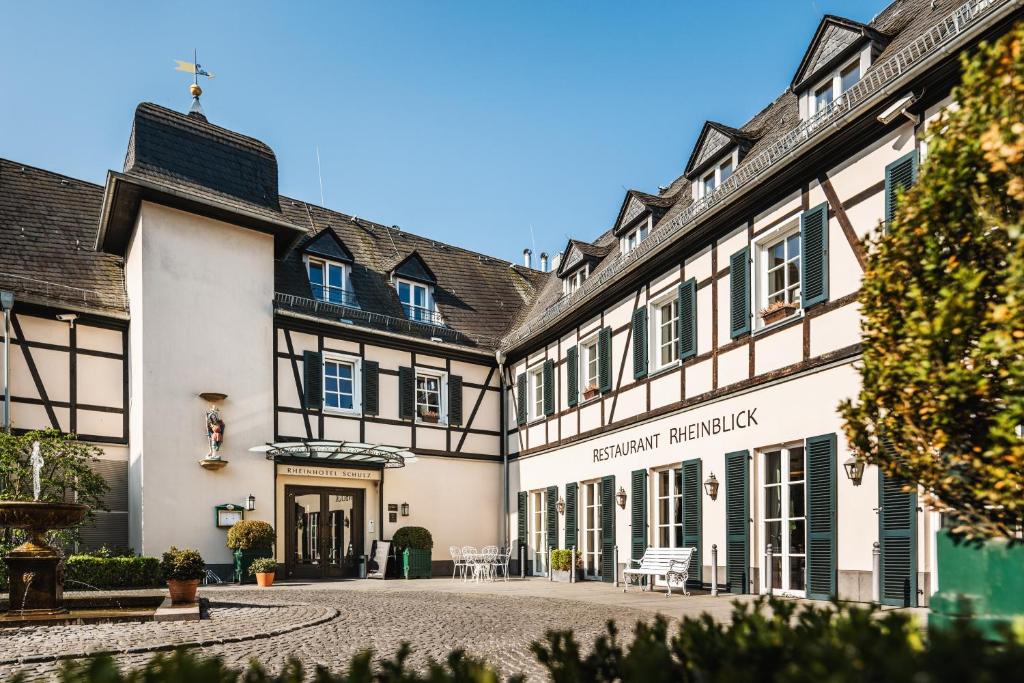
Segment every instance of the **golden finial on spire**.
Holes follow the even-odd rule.
[[[213,74],[203,69],[197,60],[197,51],[194,51],[194,62],[176,60],[176,70],[194,74],[194,81],[189,87],[193,100],[189,113],[193,113],[205,117],[201,106],[199,102],[199,98],[202,94],[202,90],[198,83],[198,77],[203,76],[209,78],[214,78]]]

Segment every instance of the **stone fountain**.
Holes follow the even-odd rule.
[[[89,506],[71,503],[40,502],[40,473],[43,463],[39,448],[39,443],[35,441],[30,461],[33,469],[34,501],[0,501],[0,527],[9,527],[27,530],[29,537],[26,542],[10,551],[4,559],[9,571],[9,583],[10,613],[25,615],[49,615],[66,613],[63,596],[64,572],[64,559],[60,551],[47,544],[45,535],[48,530],[69,528],[78,524],[86,515]]]

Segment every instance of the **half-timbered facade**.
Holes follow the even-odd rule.
[[[196,546],[215,565],[227,567],[223,524],[242,516],[270,520],[278,531],[277,558],[289,576],[353,576],[375,542],[407,524],[430,528],[440,562],[449,546],[513,543],[523,572],[545,573],[550,548],[576,547],[589,578],[611,581],[648,546],[695,547],[691,581],[736,592],[775,592],[818,598],[873,599],[873,546],[878,545],[882,601],[921,605],[935,586],[933,542],[938,516],[918,509],[916,496],[870,469],[852,478],[836,405],[857,392],[860,346],[858,296],[865,263],[865,237],[885,224],[927,153],[928,126],[951,101],[959,52],[1004,30],[1021,11],[1011,0],[898,0],[869,23],[825,16],[785,92],[742,126],[707,121],[677,179],[656,194],[628,191],[610,229],[591,239],[570,239],[551,272],[534,270],[278,194],[275,156],[267,144],[211,124],[196,106],[188,115],[145,103],[136,110],[124,165],[102,187],[0,160],[0,288],[14,293],[10,356],[12,429],[55,427],[98,445],[105,453],[98,465],[112,484],[107,511],[85,535],[85,545],[126,545],[151,555],[172,544]]]

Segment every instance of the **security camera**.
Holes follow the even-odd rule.
[[[78,315],[73,313],[65,313],[63,314],[59,314],[56,316],[58,320],[69,323],[73,328],[75,323],[78,318]]]
[[[910,112],[909,108],[917,101],[917,97],[913,93],[909,93],[900,98],[884,111],[878,115],[877,120],[884,125],[888,125],[902,115],[915,124],[919,123],[919,116]]]

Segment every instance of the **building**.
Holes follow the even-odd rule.
[[[569,240],[553,271],[520,266],[279,195],[275,156],[267,144],[211,124],[196,103],[187,115],[146,103],[136,109],[123,172],[109,172],[103,187],[0,160],[0,287],[15,292],[10,363],[14,429],[57,427],[103,447],[99,468],[113,484],[107,511],[86,534],[86,544],[126,545],[150,555],[172,544],[196,546],[222,570],[230,561],[221,525],[240,515],[270,520],[278,531],[277,558],[290,577],[352,576],[359,556],[404,524],[424,525],[434,533],[436,572],[449,571],[448,546],[517,543],[527,573],[545,573],[549,547],[577,547],[589,578],[611,581],[649,545],[696,547],[691,579],[711,583],[713,547],[719,549],[717,583],[727,590],[870,600],[874,543],[879,542],[882,600],[894,604],[923,604],[935,586],[934,534],[939,518],[872,468],[852,478],[836,405],[857,391],[860,346],[857,295],[865,261],[864,237],[889,217],[899,190],[915,180],[927,126],[950,104],[960,52],[1002,33],[1022,12],[1012,0],[897,0],[868,24],[825,16],[785,92],[747,123],[735,127],[708,120],[680,176],[657,194],[627,191],[612,228],[591,241]]]

